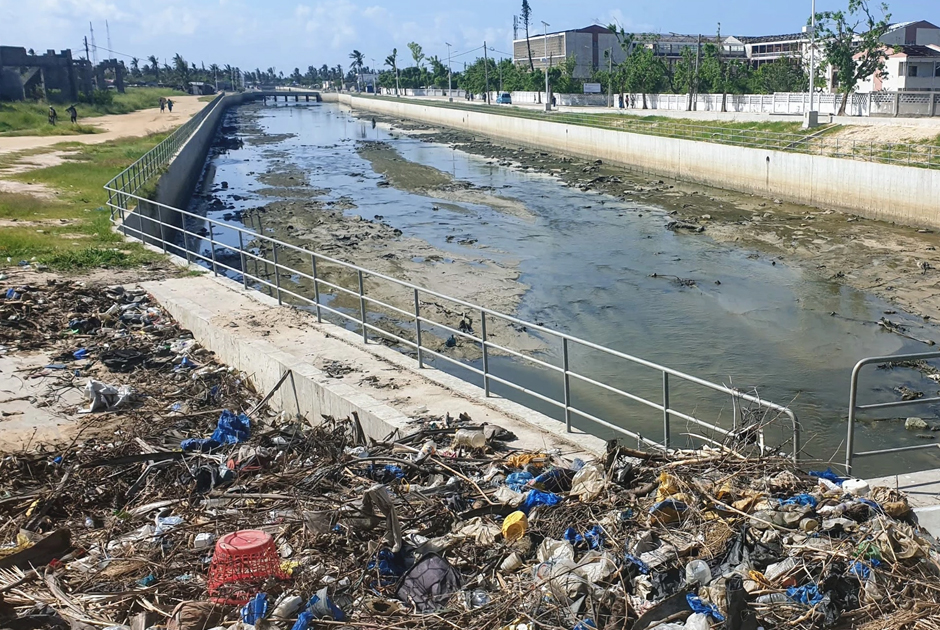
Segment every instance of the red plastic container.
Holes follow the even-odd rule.
[[[280,567],[281,560],[278,554],[272,537],[263,531],[255,530],[242,530],[225,535],[218,540],[208,573],[208,594],[215,602],[236,605],[245,604],[267,579],[290,579]]]

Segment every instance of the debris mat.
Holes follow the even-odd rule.
[[[452,416],[416,420],[409,434],[367,438],[357,418],[301,417],[272,411],[245,375],[219,364],[140,290],[57,281],[41,287],[12,286],[0,303],[0,342],[6,352],[44,351],[57,361],[24,376],[46,379],[53,394],[38,403],[54,405],[55,392],[68,388],[89,392],[88,405],[62,411],[90,430],[69,443],[7,453],[0,462],[0,627],[204,630],[208,628],[453,628],[506,630],[840,628],[940,628],[940,568],[937,542],[919,527],[903,493],[841,478],[831,470],[803,471],[783,456],[743,457],[729,446],[646,454],[613,442],[598,461],[569,460],[559,451],[520,451],[509,432],[467,417],[456,398]]]

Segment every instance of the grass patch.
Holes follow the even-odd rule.
[[[0,136],[27,135],[74,135],[98,132],[96,128],[80,123],[72,125],[65,110],[70,103],[54,104],[59,116],[58,124],[53,126],[48,123],[48,103],[23,101],[25,102],[0,102]],[[124,94],[114,93],[112,102],[99,104],[77,103],[76,107],[80,121],[89,118],[112,114],[124,114],[143,109],[157,107],[161,96],[176,97],[185,95],[185,93],[167,88],[128,88]]]
[[[200,96],[198,99],[199,102],[210,102],[216,99],[218,95],[203,95],[205,96]]]
[[[110,212],[106,207],[107,194],[102,185],[167,136],[166,132],[139,138],[130,138],[95,145],[67,144],[74,152],[61,164],[14,175],[10,179],[44,184],[58,192],[56,198],[48,199],[22,194],[0,193],[0,220],[5,224],[0,230],[0,264],[8,257],[13,265],[22,260],[33,260],[59,270],[75,270],[96,267],[132,267],[159,259],[159,255],[150,252],[138,244],[126,244],[121,235],[111,231]]]

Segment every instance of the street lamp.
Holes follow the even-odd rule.
[[[814,107],[815,81],[815,28],[816,24],[815,17],[815,0],[812,0],[812,4],[811,25],[809,26],[810,44],[809,88],[809,109],[804,118],[804,128],[813,128],[818,126],[818,112]],[[804,26],[804,33],[808,27]]]
[[[545,105],[545,111],[551,111],[551,102],[549,96],[548,60],[547,41],[547,27],[550,25],[544,21],[540,21],[543,25],[544,58],[545,64],[544,75],[545,73],[545,96],[546,100]]]
[[[448,92],[449,102],[453,102],[452,93],[452,86],[451,82],[452,78],[451,61],[451,44],[444,42],[448,48]]]

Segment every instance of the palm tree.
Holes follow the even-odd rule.
[[[190,70],[189,69],[189,65],[181,55],[178,52],[173,59],[175,71],[179,82],[185,90],[189,81]]]
[[[134,56],[131,60],[131,74],[136,77],[140,75],[139,63],[139,59]]]
[[[389,66],[395,74],[396,84],[396,89],[395,93],[397,97],[399,94],[399,85],[397,63],[397,48],[393,48],[392,54],[386,57],[385,61],[385,65]]]
[[[154,75],[156,82],[159,82],[159,75],[160,71],[158,57],[151,55],[147,59],[150,63],[150,68]]]
[[[358,74],[358,87],[361,92],[362,86],[362,82],[361,77],[362,73],[362,69],[364,62],[364,54],[357,50],[355,50],[348,56],[353,60],[352,65],[352,69],[356,70]]]

